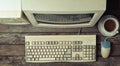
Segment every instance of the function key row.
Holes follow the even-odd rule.
[[[25,41],[26,45],[65,45],[78,44],[83,44],[83,42],[81,41],[26,41],[26,43]]]

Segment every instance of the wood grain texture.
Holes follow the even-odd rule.
[[[68,28],[64,29],[54,28],[55,29],[51,28],[46,28],[38,27],[34,27],[31,25],[26,25],[20,26],[16,25],[18,26],[14,25],[12,26],[10,25],[0,25],[0,32],[10,32],[8,33],[16,32],[20,32],[18,33],[25,32],[40,32],[44,33],[45,32],[50,32],[48,33],[53,32],[59,33],[62,32],[69,32],[69,33],[73,32],[77,32],[82,29],[78,28],[70,28],[66,29]]]
[[[111,57],[107,59],[101,58],[103,57],[98,57],[97,60],[97,62],[91,62],[87,63],[75,62],[77,63],[71,62],[73,63],[65,62],[58,62],[60,63],[57,62],[53,63],[55,62],[49,63],[29,63],[25,62],[25,57],[23,56],[0,56],[0,65],[5,66],[97,66],[95,65],[100,66],[115,66],[120,64],[119,61],[120,63],[120,57]]]
[[[25,25],[21,26],[17,25],[10,26],[12,25],[6,25],[0,24],[0,32],[4,33],[5,32],[12,33],[16,32],[21,33],[26,32],[31,33],[35,32],[34,33],[42,32],[40,33],[54,33],[52,32],[57,33],[62,33],[62,32],[66,33],[79,32],[79,31],[83,33],[99,33],[99,31],[97,25],[96,25],[92,27],[76,28],[48,28],[38,27],[34,27],[31,25]],[[120,30],[119,29],[119,31],[120,31]]]
[[[0,45],[0,56],[18,56],[23,55],[24,57],[25,53],[24,55],[25,51],[25,46],[23,45]]]
[[[100,50],[101,52],[100,42],[106,38],[107,37],[105,37],[99,33],[99,32],[96,26],[88,28],[84,28],[70,29],[58,29],[46,28],[42,28],[32,27],[31,25],[19,26],[12,26],[4,25],[0,25],[0,66],[120,66],[120,48],[119,50],[120,46],[120,33],[113,37],[108,39],[112,44],[112,48],[111,53],[109,58],[105,59],[104,60],[101,56]],[[24,39],[25,35],[79,35],[77,34],[84,35],[97,35],[97,44],[96,46],[97,50],[96,48],[97,58],[96,56],[97,61],[96,62],[88,63],[68,63],[70,62],[66,63],[26,63],[25,60],[25,41]]]

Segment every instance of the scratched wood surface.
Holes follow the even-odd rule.
[[[120,33],[115,36],[111,38],[108,39],[110,40],[112,44],[112,48],[111,53],[109,58],[105,59],[104,60],[101,56],[100,50],[101,52],[100,47],[100,41],[105,40],[103,39],[107,37],[105,37],[100,34],[96,26],[88,28],[84,28],[68,29],[58,29],[46,28],[42,28],[32,27],[31,25],[19,26],[12,26],[4,25],[0,25],[0,66],[120,66],[120,48],[119,50],[120,46]],[[96,62],[88,63],[26,63],[25,60],[25,48],[24,44],[25,40],[24,39],[25,35],[79,35],[77,34],[84,35],[97,35],[97,46],[96,44],[97,48],[97,53],[96,51],[97,55],[96,57],[97,61]]]

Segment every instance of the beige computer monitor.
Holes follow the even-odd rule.
[[[63,0],[65,1],[61,0],[22,0],[22,8],[25,14],[33,26],[40,27],[44,27],[61,28],[69,28],[86,27],[90,27],[94,26],[103,14],[105,12],[106,8],[106,0]],[[92,18],[87,22],[81,22],[79,23],[79,19],[81,21],[81,20],[85,21],[87,19],[81,19],[77,18],[78,20],[74,21],[69,21],[71,20],[72,20],[72,18],[69,20],[68,19],[64,19],[64,15],[70,15],[65,17],[65,18],[67,17],[74,17],[73,15],[76,15],[78,18],[78,15],[82,15],[80,14],[85,15],[93,14],[94,15],[90,17]],[[35,16],[36,14],[41,16],[37,16],[41,19],[39,19]],[[52,17],[58,17],[54,19]],[[64,21],[66,22],[68,23],[64,23]],[[69,23],[72,22],[72,24]],[[78,23],[76,23],[74,22],[78,22]],[[63,15],[61,16],[58,15]],[[58,23],[59,21],[59,25]],[[61,22],[63,23],[60,23]]]

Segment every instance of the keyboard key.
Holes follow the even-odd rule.
[[[71,55],[64,55],[65,58],[71,58]]]
[[[62,53],[64,50],[65,49],[61,49]]]
[[[57,52],[53,52],[54,56],[56,53]]]
[[[60,53],[64,55],[64,52]]]
[[[70,52],[72,52],[71,49],[69,49],[64,53],[68,55],[73,53]]]
[[[57,56],[58,55],[53,56],[56,58]]]
[[[55,58],[55,60],[59,60],[59,58]]]
[[[59,55],[63,53],[62,52],[58,52]]]
[[[32,58],[32,55],[29,55],[26,57],[31,58]]]

